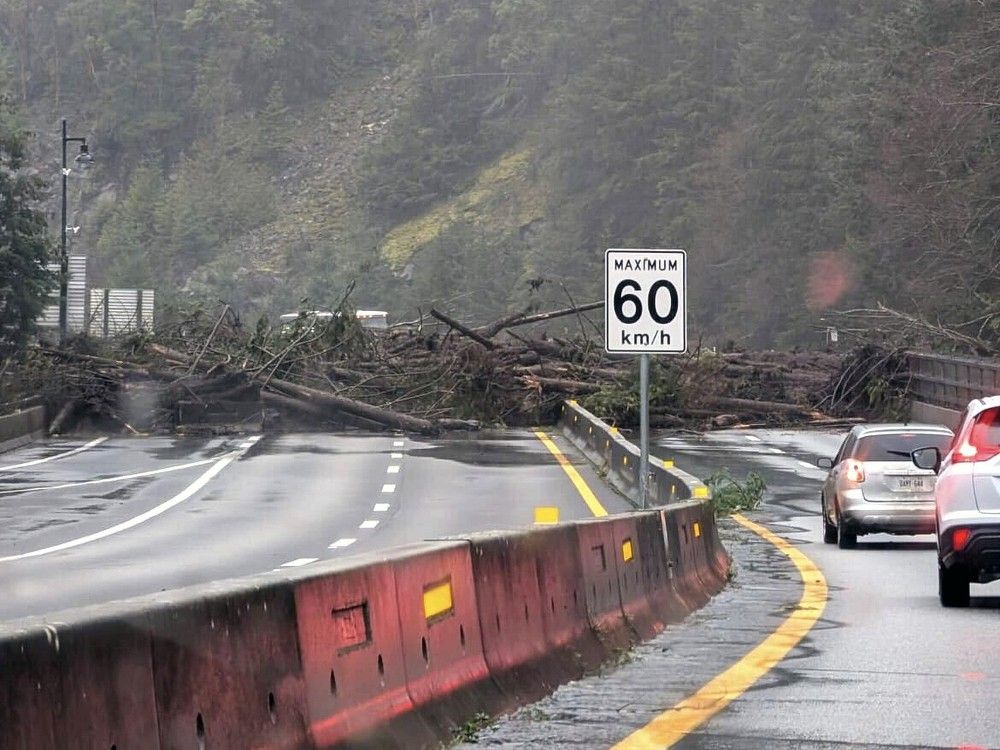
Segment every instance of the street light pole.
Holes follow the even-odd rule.
[[[86,161],[90,160],[89,150],[85,138],[81,137],[68,137],[67,132],[67,122],[65,117],[62,121],[62,170],[61,234],[60,273],[59,320],[59,342],[65,341],[67,335],[68,321],[68,287],[69,261],[67,251],[67,193],[69,169],[67,163],[67,144],[71,142],[77,142],[81,143],[80,152],[77,161],[86,156]]]

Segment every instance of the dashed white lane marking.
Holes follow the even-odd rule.
[[[298,558],[282,564],[281,568],[296,567],[300,567],[317,561],[319,558]]]
[[[387,467],[387,474],[399,474],[401,466],[397,465],[391,465]]]
[[[762,442],[761,438],[755,435],[750,434],[746,434],[745,437],[748,441],[757,442]]]
[[[381,491],[386,494],[390,493],[394,493],[396,489],[396,484],[384,484]]]
[[[381,513],[383,512],[387,512],[391,507],[389,503],[376,503],[373,507],[373,511]]]
[[[357,541],[356,538],[341,538],[329,545],[329,549],[345,548],[351,545]]]
[[[404,441],[398,440],[400,441],[394,441],[393,443],[393,447],[397,448],[401,448],[405,445]]]
[[[800,460],[796,462],[801,466],[810,469],[818,469],[819,467],[805,461]]]
[[[379,525],[379,520],[367,520],[360,524],[359,528],[364,529],[373,529]]]
[[[402,459],[403,455],[402,453],[394,452],[390,454],[390,458],[398,460],[398,459]]]
[[[785,453],[782,449],[771,447],[763,449],[772,454],[778,455],[782,455]]]
[[[214,461],[210,468],[191,484],[172,498],[139,515],[106,529],[53,546],[17,555],[0,557],[0,563],[41,556],[76,547],[114,535],[139,525],[161,514],[185,501],[202,489],[205,485],[245,452],[244,450],[235,450]],[[163,472],[148,472],[131,476],[140,476]],[[198,462],[194,465],[204,464],[213,460]],[[257,436],[252,442],[256,443],[261,437]]]
[[[0,467],[0,472],[11,471],[36,465],[60,459],[83,452],[104,442],[109,438],[106,437],[100,437],[86,443],[74,449],[47,457],[29,461],[18,464]]]

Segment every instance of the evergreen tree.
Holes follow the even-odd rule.
[[[45,268],[49,258],[49,243],[46,220],[39,205],[44,196],[44,186],[41,180],[27,170],[27,137],[8,97],[0,97],[0,352],[8,354],[25,343],[35,330],[35,322],[48,300],[48,295],[55,282],[54,275]]]

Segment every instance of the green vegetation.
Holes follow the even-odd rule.
[[[611,387],[605,387],[595,393],[582,396],[578,399],[583,407],[611,423],[623,425],[638,425],[640,408],[638,364],[635,364],[632,375],[624,384]],[[649,401],[651,409],[669,409],[682,403],[681,371],[676,368],[668,367],[653,358],[650,363],[649,382]]]
[[[1000,120],[996,116],[1000,77],[1000,6],[963,0],[798,1],[661,0],[492,0],[471,4],[438,0],[317,2],[189,0],[0,0],[0,85],[22,104],[39,137],[39,161],[50,172],[58,113],[89,137],[98,158],[78,203],[87,210],[81,239],[99,282],[155,286],[162,300],[224,299],[248,315],[285,312],[305,298],[329,307],[350,281],[357,281],[356,301],[411,320],[417,307],[441,306],[473,323],[514,309],[566,304],[567,289],[579,302],[601,297],[603,249],[612,246],[687,247],[693,322],[708,344],[782,345],[816,342],[824,311],[885,303],[996,342],[1000,339],[1000,291],[996,274],[981,273],[1000,261]],[[567,317],[552,329],[576,325]]]
[[[766,487],[764,480],[755,472],[749,472],[743,481],[736,480],[726,469],[714,473],[703,481],[710,488],[713,508],[717,514],[726,515],[748,510],[755,510],[760,506]]]
[[[459,727],[453,730],[453,744],[464,743],[476,743],[482,730],[494,723],[494,719],[487,714],[480,712],[475,715]]]
[[[23,343],[34,329],[35,322],[55,281],[54,275],[48,272],[45,265],[49,258],[49,241],[45,217],[40,207],[44,186],[42,181],[27,170],[26,139],[21,121],[8,98],[0,94],[0,354],[7,354]]]

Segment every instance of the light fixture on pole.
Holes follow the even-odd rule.
[[[68,137],[67,132],[67,120],[62,119],[62,190],[61,231],[60,274],[59,319],[59,341],[64,342],[67,334],[68,312],[68,288],[69,260],[67,252],[67,195],[68,177],[72,170],[67,166],[67,144],[73,142],[80,143],[80,151],[74,161],[81,169],[85,169],[94,161],[85,137]],[[78,230],[74,227],[74,234]]]

